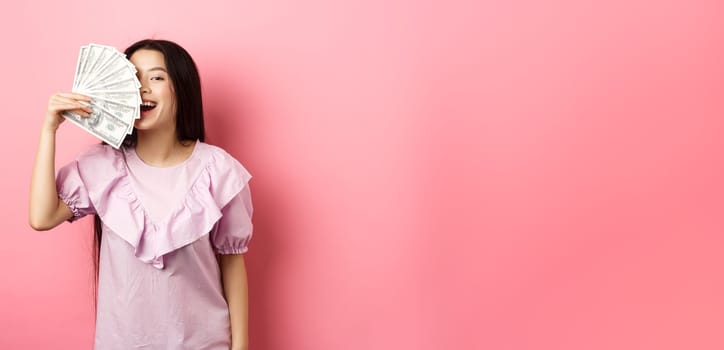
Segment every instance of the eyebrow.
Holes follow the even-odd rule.
[[[156,71],[162,71],[167,73],[167,70],[165,68],[161,67],[154,67],[152,68],[147,70],[147,72]]]

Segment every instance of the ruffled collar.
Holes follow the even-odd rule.
[[[152,221],[138,197],[130,180],[126,158],[131,150],[117,150],[105,146],[95,152],[89,152],[88,156],[108,162],[106,169],[115,171],[105,171],[105,176],[94,176],[95,181],[88,183],[90,199],[105,226],[134,247],[134,253],[137,258],[159,269],[164,267],[164,255],[192,243],[208,234],[222,215],[221,209],[246,186],[251,176],[241,164],[220,148],[199,141],[190,157],[185,161],[200,169],[191,182],[190,188],[176,208],[162,221]],[[98,169],[97,164],[93,168]]]

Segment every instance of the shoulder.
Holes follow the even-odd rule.
[[[231,199],[242,191],[248,184],[252,177],[248,170],[235,158],[223,149],[219,147],[199,142],[197,147],[201,146],[200,153],[204,156],[206,164],[205,169],[208,176],[204,177],[210,191],[219,208],[224,207]]]
[[[76,158],[79,161],[93,161],[114,160],[122,157],[121,150],[118,150],[109,145],[103,144],[97,144],[91,146],[84,150],[80,152]]]
[[[103,144],[97,144],[87,148],[78,154],[76,158],[77,165],[79,170],[87,175],[92,175],[95,177],[114,177],[123,172],[124,166],[124,160],[123,151],[116,149],[109,145]]]
[[[216,161],[222,162],[239,163],[237,159],[221,147],[214,145],[202,142],[198,142],[198,147],[200,147],[200,151],[205,154],[209,157]]]
[[[199,142],[195,151],[197,160],[201,161],[203,165],[203,169],[202,173],[206,176],[200,176],[195,184],[207,190],[219,208],[223,208],[228,203],[247,186],[252,176],[246,169],[237,159],[220,147]]]
[[[197,147],[200,147],[199,152],[202,158],[204,158],[211,170],[216,174],[226,174],[230,173],[245,178],[247,181],[251,176],[247,169],[233,156],[224,149],[220,147],[202,142],[198,142]]]

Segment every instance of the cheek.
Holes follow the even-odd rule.
[[[174,104],[175,104],[175,95],[172,89],[167,88],[160,91],[158,91],[158,95],[167,105]]]
[[[164,90],[164,96],[165,100],[169,101],[172,105],[175,105],[176,103],[176,96],[173,86],[169,85],[167,89]]]
[[[163,97],[166,105],[166,109],[169,113],[175,117],[177,110],[177,101],[176,96],[172,88],[167,89],[169,90],[164,91],[164,95]]]

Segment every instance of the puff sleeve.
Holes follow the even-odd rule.
[[[67,220],[71,222],[90,214],[95,214],[95,209],[92,205],[87,187],[82,177],[78,160],[74,160],[61,168],[56,177],[56,186],[59,198],[71,209],[73,216]]]
[[[250,190],[247,183],[240,192],[225,205],[222,210],[222,216],[216,223],[210,232],[213,248],[216,254],[239,254],[246,253],[248,249],[248,245],[253,233],[252,217],[253,209]]]

